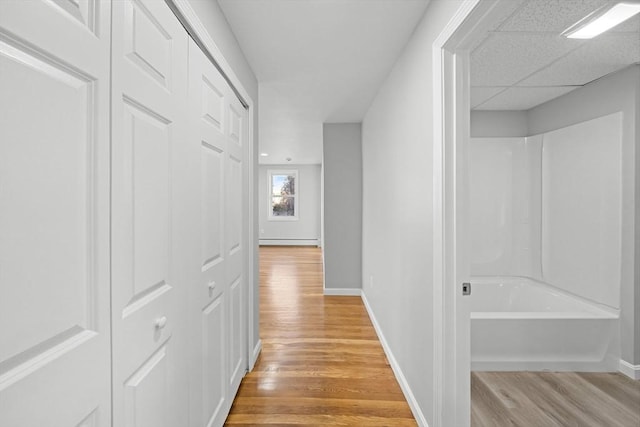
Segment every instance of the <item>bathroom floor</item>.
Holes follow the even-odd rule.
[[[640,381],[634,381],[618,373],[528,372],[471,372],[471,427],[528,426],[543,427],[590,426],[599,427],[603,426],[636,427],[640,426]]]

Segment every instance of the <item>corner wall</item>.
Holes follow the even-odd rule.
[[[419,423],[434,423],[434,397],[433,268],[433,113],[432,44],[461,5],[462,1],[432,0],[407,46],[379,91],[363,121],[363,292],[379,331],[386,340],[386,349],[394,356],[392,363]]]
[[[622,231],[621,312],[621,327],[622,359],[631,365],[640,365],[640,294],[640,218],[640,176],[637,172],[640,162],[640,153],[637,147],[640,134],[638,120],[640,105],[640,65],[634,65],[614,74],[602,78],[560,97],[532,109],[528,113],[528,129],[530,134],[540,134],[620,111],[623,113],[622,166]]]
[[[358,293],[362,286],[362,136],[360,123],[347,123],[343,124],[323,124],[324,214],[324,234],[323,248],[325,271],[325,293],[340,293],[337,289],[349,294]]]

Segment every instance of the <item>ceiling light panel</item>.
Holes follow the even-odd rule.
[[[593,19],[587,19],[585,23],[578,23],[564,33],[565,37],[576,39],[591,39],[603,33],[640,13],[640,3],[618,3],[605,12]]]

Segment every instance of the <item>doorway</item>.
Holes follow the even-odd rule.
[[[435,140],[440,142],[435,149],[436,166],[435,203],[442,206],[433,228],[443,232],[436,237],[436,250],[442,253],[433,282],[441,285],[436,289],[435,312],[437,358],[442,369],[437,379],[436,425],[468,425],[470,417],[469,408],[469,384],[468,374],[471,367],[471,335],[469,298],[462,296],[463,284],[471,282],[470,223],[470,194],[468,169],[471,128],[470,106],[471,92],[471,65],[470,54],[483,34],[490,30],[495,37],[497,20],[504,20],[521,11],[515,4],[528,5],[534,2],[511,2],[499,1],[487,2],[467,1],[435,43],[433,52],[435,105]],[[618,105],[604,105],[608,102],[590,102],[597,107],[565,109],[569,114],[557,112],[567,124],[544,115],[552,124],[541,125],[541,117],[534,117],[534,130],[528,136],[551,132],[594,119],[604,118],[626,108]],[[597,49],[603,39],[596,43],[583,42],[576,44],[559,36],[561,29],[555,34],[547,35],[550,43],[561,44],[557,56],[547,63],[562,66],[570,53]],[[603,74],[584,77],[585,81],[569,84],[564,88],[556,88],[557,94],[520,109],[527,110],[584,86],[609,73],[619,73],[618,81],[633,82],[633,78],[626,79],[626,74],[633,75],[637,81],[637,69],[623,71],[613,68]],[[625,318],[625,304],[633,304],[622,299],[616,308],[614,299],[604,302],[607,322],[617,322],[616,315]],[[635,138],[634,130],[622,129],[622,175],[624,179],[635,167],[632,161],[625,161],[626,140]],[[539,67],[527,72],[509,84],[514,87],[534,75]],[[532,32],[520,19],[518,26],[506,27],[512,33]],[[622,200],[632,205],[634,200],[624,193],[625,185],[633,189],[633,181],[624,181]],[[556,15],[563,15],[557,10],[552,20],[542,20],[544,25],[551,21],[557,26],[565,25]],[[515,91],[534,93],[536,86],[522,84]],[[627,36],[620,30],[613,37],[624,41]],[[512,72],[516,65],[506,63],[504,73]],[[561,98],[576,101],[583,95],[570,95]],[[637,37],[637,28],[631,27],[629,38]],[[597,83],[591,94],[601,91],[603,83]],[[508,88],[499,88],[489,99]],[[625,293],[625,282],[621,281],[621,294]],[[635,83],[625,83],[628,91]],[[593,293],[586,298],[596,299],[597,295]],[[623,67],[633,68],[633,61]],[[544,37],[540,37],[539,43],[547,42]],[[632,53],[638,48],[633,48],[625,50]],[[575,16],[583,12],[573,10]],[[538,53],[539,49],[535,47],[531,51]],[[561,73],[549,71],[552,76]],[[589,6],[580,2],[579,7]],[[539,90],[538,97],[545,91]]]

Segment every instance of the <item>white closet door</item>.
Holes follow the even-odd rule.
[[[187,57],[188,36],[164,1],[152,0],[114,1],[113,30],[112,158],[113,162],[112,214],[113,218],[112,284],[113,372],[114,426],[173,427],[186,425],[188,414],[187,368],[184,356],[186,341],[183,323],[186,310],[186,281],[182,266],[184,243],[183,235],[184,219],[181,215],[185,190],[183,179],[187,81]]]
[[[190,289],[189,308],[193,342],[191,388],[193,426],[219,426],[223,424],[238,387],[247,367],[246,356],[245,304],[241,232],[243,215],[241,202],[243,154],[241,142],[244,110],[224,78],[192,40],[189,46],[189,97],[190,133],[189,144],[195,167],[199,172],[194,178],[194,185],[198,190],[198,214],[194,221],[197,226],[194,232],[197,250],[194,256],[197,285]]]
[[[111,426],[110,389],[109,252],[109,91],[110,2],[89,0],[53,0],[49,1],[0,1],[0,426]]]
[[[246,293],[244,257],[244,249],[243,223],[245,215],[243,191],[244,187],[244,168],[247,128],[247,112],[238,99],[232,95],[227,98],[226,108],[227,112],[226,120],[227,124],[226,134],[227,140],[226,173],[226,181],[224,186],[226,215],[225,227],[226,231],[225,242],[225,252],[227,260],[226,277],[229,284],[229,317],[229,365],[230,373],[229,384],[231,396],[235,395],[245,374],[247,367],[247,332]]]

